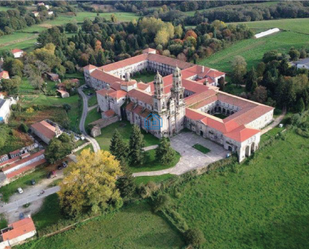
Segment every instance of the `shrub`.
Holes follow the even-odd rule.
[[[186,231],[185,236],[186,243],[189,245],[195,246],[199,246],[206,242],[206,240],[203,233],[199,229],[195,228],[196,229],[190,229]]]
[[[159,211],[161,211],[169,206],[171,202],[170,196],[165,194],[166,195],[160,195],[154,200],[153,205],[153,210],[155,213]]]
[[[28,133],[29,129],[27,125],[23,123],[20,125],[20,130],[25,133]]]

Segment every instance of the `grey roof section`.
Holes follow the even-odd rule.
[[[299,64],[309,65],[309,58],[306,58],[295,62],[296,65]]]
[[[1,108],[6,101],[5,99],[0,99],[0,110]]]

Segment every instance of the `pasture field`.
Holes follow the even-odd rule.
[[[297,21],[295,21],[295,26],[291,25],[291,31],[281,31],[272,35],[257,39],[254,38],[240,41],[235,43],[223,50],[217,52],[207,58],[202,59],[197,63],[207,66],[211,67],[227,72],[231,72],[231,63],[233,59],[236,55],[242,55],[246,60],[248,69],[251,69],[252,66],[256,66],[261,60],[265,52],[272,50],[276,50],[287,53],[291,47],[300,48],[309,46],[309,25],[304,23],[304,19],[297,19],[300,26],[304,24],[303,33],[298,33],[298,31],[292,31],[293,27],[297,30],[299,28],[295,28]],[[272,23],[275,21],[269,21],[267,28],[264,21],[260,23],[262,30],[266,30],[271,27],[277,27]],[[254,27],[258,27],[258,22],[254,22]],[[251,23],[247,26],[251,27]],[[274,22],[277,23],[277,20]],[[304,34],[307,32],[308,34]]]
[[[253,157],[241,165],[237,164],[232,167],[221,169],[197,177],[177,187],[178,197],[173,199],[174,203],[173,208],[184,217],[189,226],[198,228],[202,230],[207,241],[202,248],[212,249],[239,248],[309,248],[308,234],[309,230],[309,207],[307,202],[309,193],[308,185],[309,181],[308,156],[308,139],[298,136],[292,131],[288,131],[284,140],[280,140],[260,151]],[[172,197],[175,192],[171,191]]]
[[[93,248],[130,248],[164,249],[181,248],[184,244],[179,234],[169,226],[167,222],[159,216],[152,213],[148,204],[143,203],[129,205],[123,208],[118,212],[96,218],[83,224],[79,225],[74,229],[68,231],[48,238],[39,239],[17,247],[19,249],[40,249],[45,248],[54,249],[63,248],[70,249]],[[51,224],[52,221],[46,220],[45,222],[41,221],[39,227],[43,227],[47,224]],[[50,208],[45,208],[46,211],[50,210],[54,213]],[[37,215],[34,215],[34,221]],[[58,214],[54,214],[58,218]]]
[[[16,48],[22,49],[27,51],[32,49],[35,45],[38,33],[43,31],[50,27],[55,26],[63,25],[67,23],[72,22],[82,23],[85,18],[94,19],[97,15],[97,13],[89,12],[83,11],[85,12],[76,12],[77,16],[63,14],[59,14],[59,16],[53,20],[48,20],[40,24],[33,25],[22,30],[16,31],[13,34],[2,36],[0,40],[0,52],[6,50],[10,50]],[[140,17],[133,13],[118,12],[114,13],[117,18],[119,22],[129,22]],[[99,13],[99,16],[106,18],[109,21],[112,13]]]

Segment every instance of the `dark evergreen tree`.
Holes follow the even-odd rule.
[[[119,160],[121,163],[127,156],[128,152],[128,148],[127,144],[123,141],[122,137],[117,129],[116,129],[111,140],[110,149],[111,154],[113,154],[117,160]]]
[[[129,146],[129,162],[131,166],[139,166],[143,164],[144,160],[144,153],[143,149],[144,145],[144,138],[139,127],[135,125],[133,125],[133,128],[132,133],[130,137]]]
[[[174,160],[175,156],[175,151],[171,148],[169,139],[167,138],[162,138],[159,145],[156,149],[156,160],[165,165],[169,164],[170,163]]]

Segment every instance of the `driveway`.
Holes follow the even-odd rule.
[[[158,171],[144,172],[134,173],[133,176],[151,176],[167,174],[181,175],[189,171],[194,170],[199,168],[203,168],[214,162],[225,158],[228,151],[221,146],[207,139],[205,139],[191,132],[183,132],[171,138],[171,145],[175,150],[181,154],[181,158],[179,162],[173,167],[168,169]],[[206,154],[205,154],[191,147],[196,144],[200,144],[207,148],[212,150]]]
[[[93,138],[88,135],[85,129],[85,121],[89,110],[88,107],[88,98],[82,90],[83,88],[83,86],[82,86],[78,88],[78,92],[82,98],[83,100],[83,109],[82,116],[80,121],[79,128],[81,132],[91,143],[93,147],[94,152],[96,152],[100,150],[100,147],[97,141]]]

